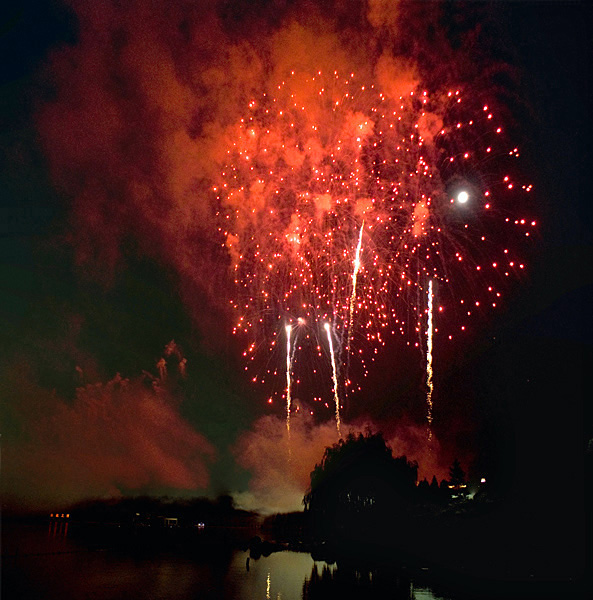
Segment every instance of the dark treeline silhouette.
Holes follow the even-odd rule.
[[[525,516],[515,511],[512,499],[489,493],[486,483],[470,483],[459,461],[455,459],[449,471],[449,479],[439,483],[435,477],[417,483],[417,465],[404,456],[394,457],[381,434],[351,435],[325,450],[322,460],[311,473],[310,488],[304,498],[303,529],[314,559],[336,563],[336,570],[313,575],[305,590],[310,598],[321,597],[329,579],[346,581],[351,576],[376,578],[381,573],[395,573],[402,565],[417,574],[427,572],[436,575],[446,588],[450,583],[459,597],[475,597],[494,598],[505,597],[508,582],[513,581],[515,591],[520,591],[524,598],[547,597],[559,591],[558,584],[548,582],[542,587],[547,575],[547,549],[533,545],[526,547],[520,530]],[[284,520],[276,519],[277,528],[286,527],[284,534],[297,531],[294,518]],[[349,586],[344,583],[345,597]]]
[[[252,538],[258,533],[260,517],[254,513],[235,508],[232,498],[226,494],[214,499],[200,497],[187,499],[149,496],[86,500],[56,513],[45,514],[44,520],[50,519],[50,526],[59,526],[82,546],[91,550],[108,549],[142,555],[166,552],[174,552],[198,556],[207,556],[213,552],[227,563],[234,549],[247,549]]]
[[[112,499],[98,499],[86,500],[74,505],[68,509],[71,521],[120,525],[140,527],[157,527],[161,526],[186,528],[207,526],[230,527],[251,526],[255,523],[256,514],[235,508],[232,497],[227,495],[222,495],[215,499],[199,497],[188,499],[143,496]]]
[[[309,538],[304,512],[299,512],[283,513],[270,515],[264,519],[261,526],[262,534],[272,540],[295,547],[302,546]]]
[[[417,482],[418,465],[404,456],[394,457],[382,434],[352,434],[325,450],[322,460],[311,473],[309,490],[303,500],[308,528],[314,538],[356,537],[367,538],[391,523],[447,513],[467,511],[470,505],[474,512],[481,510],[489,503],[486,482],[469,484],[459,460],[455,459],[449,471],[449,479],[439,482],[434,475],[430,483],[426,479]],[[470,503],[466,502],[470,496],[474,501]]]
[[[323,458],[311,474],[311,486],[304,498],[305,511],[308,516],[309,526],[315,538],[364,540],[369,538],[369,532],[379,531],[389,516],[407,514],[416,494],[417,464],[408,461],[405,456],[394,458],[382,435],[369,433],[356,436],[352,434],[331,447],[326,448]]]
[[[336,546],[342,554],[349,546],[367,551],[375,545],[380,554],[397,545],[394,541],[414,536],[429,523],[439,527],[445,520],[467,515],[475,516],[487,513],[493,505],[487,485],[483,482],[469,482],[457,458],[449,469],[449,479],[440,482],[433,476],[430,484],[427,480],[417,481],[418,465],[403,456],[395,457],[381,433],[351,434],[325,450],[322,459],[310,475],[310,487],[303,500],[304,512],[294,512],[269,516],[262,522],[262,534],[268,539],[287,544],[293,548],[303,547],[310,548],[316,558],[333,558],[327,552]]]

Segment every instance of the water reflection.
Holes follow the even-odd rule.
[[[390,598],[394,600],[414,600],[413,589],[410,578],[400,570],[391,568],[360,568],[353,565],[342,565],[330,567],[324,564],[320,570],[317,564],[312,568],[309,578],[304,580],[302,600],[311,600],[339,598],[340,600],[357,599],[378,599]]]
[[[247,568],[248,552],[237,550],[226,544],[217,546],[210,540],[192,548],[140,551],[137,546],[129,547],[84,544],[79,535],[73,536],[76,528],[63,522],[35,529],[19,527],[16,531],[3,531],[3,590],[10,589],[14,596],[22,599],[75,600],[82,598],[89,600],[196,600],[285,600],[348,599],[438,600],[429,589],[418,589],[405,571],[396,569],[366,569],[349,565],[314,561],[310,554],[284,551],[251,559]]]
[[[303,581],[310,575],[314,563],[310,554],[293,552],[278,552],[265,557],[250,561],[249,572],[245,568],[245,553],[238,553],[234,556],[229,569],[228,580],[228,586],[225,592],[224,598],[234,598],[241,600],[263,599],[268,600],[302,600]]]
[[[321,561],[314,561],[310,554],[284,551],[256,560],[251,560],[249,571],[245,570],[244,553],[239,553],[234,557],[229,570],[229,576],[232,586],[227,588],[224,598],[234,598],[241,600],[263,599],[268,600],[361,600],[388,599],[395,600],[443,600],[441,596],[436,596],[427,587],[415,587],[414,583],[407,571],[391,567],[377,568],[362,568],[346,564],[331,564]]]
[[[66,539],[68,532],[69,521],[50,521],[49,525],[48,536],[54,539]]]

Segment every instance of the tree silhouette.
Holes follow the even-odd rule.
[[[382,435],[368,432],[357,436],[352,434],[325,450],[321,463],[317,465],[311,474],[311,486],[303,501],[311,523],[316,532],[327,535],[348,531],[371,531],[396,513],[405,511],[416,492],[417,464],[408,461],[405,456],[394,458]]]
[[[458,459],[456,457],[453,463],[449,470],[449,483],[453,486],[458,487],[466,483],[465,476],[466,475],[461,466]]]

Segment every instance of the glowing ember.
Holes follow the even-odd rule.
[[[228,129],[228,153],[215,188],[219,203],[219,230],[229,253],[237,293],[232,302],[237,314],[234,333],[248,337],[247,356],[262,383],[278,374],[277,359],[267,357],[264,373],[255,348],[276,354],[282,322],[301,320],[307,330],[290,352],[298,352],[290,368],[317,375],[322,363],[321,325],[329,320],[340,344],[336,353],[334,392],[349,385],[350,356],[357,356],[363,376],[388,335],[421,331],[424,309],[422,288],[428,279],[439,283],[441,301],[451,308],[440,324],[452,339],[454,331],[465,331],[472,312],[467,307],[496,306],[501,293],[501,279],[523,267],[513,251],[505,255],[496,242],[501,236],[501,214],[505,205],[518,206],[517,195],[529,191],[531,186],[513,185],[510,174],[499,178],[500,186],[489,189],[493,152],[503,162],[517,159],[518,152],[508,152],[494,112],[465,99],[460,90],[442,94],[413,89],[403,96],[392,96],[372,86],[357,82],[353,73],[346,76],[291,72],[290,76],[248,103],[246,114]],[[505,219],[502,224],[525,236],[527,219]],[[290,405],[290,382],[287,371],[287,404]],[[503,261],[506,270],[496,269],[497,261]]]

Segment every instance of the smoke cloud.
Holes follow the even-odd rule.
[[[303,497],[309,485],[309,477],[316,464],[321,461],[325,448],[338,442],[338,438],[335,423],[330,422],[315,424],[312,418],[305,413],[299,413],[291,419],[290,438],[288,435],[285,421],[275,416],[265,416],[255,422],[252,429],[241,436],[234,449],[235,458],[239,464],[250,471],[252,475],[248,491],[235,494],[235,501],[241,507],[268,513],[301,510]],[[354,432],[363,431],[359,427]],[[343,426],[346,433],[347,427]]]
[[[405,455],[408,459],[418,462],[418,482],[425,478],[430,481],[434,475],[439,481],[448,478],[448,468],[453,460],[443,450],[439,441],[433,432],[430,442],[427,440],[428,430],[426,426],[421,426],[410,423],[398,423],[395,432],[388,438],[388,445],[392,448],[394,456]]]
[[[235,446],[234,451],[237,462],[252,474],[248,491],[234,493],[235,502],[242,508],[267,513],[297,511],[302,509],[302,500],[310,485],[310,475],[316,464],[321,463],[325,449],[339,441],[334,421],[317,424],[307,412],[300,412],[291,419],[290,437],[288,434],[285,421],[274,416],[265,416],[256,421],[251,430],[242,435]],[[405,455],[409,460],[418,462],[418,480],[426,478],[430,481],[434,475],[440,480],[448,476],[446,457],[441,456],[439,443],[434,437],[428,445],[426,428],[409,424],[399,426],[395,433],[386,440],[395,457]],[[354,424],[342,424],[343,435],[382,431],[377,424],[369,420]]]
[[[129,491],[138,493],[154,489],[197,492],[208,487],[209,479],[209,465],[216,455],[213,446],[180,415],[177,401],[158,379],[145,377],[128,380],[117,376],[109,382],[89,384],[78,389],[71,403],[27,381],[21,381],[18,420],[22,430],[18,440],[5,440],[3,478],[10,496],[14,495],[23,504],[38,508],[67,503],[90,497],[113,497]]]
[[[226,269],[237,252],[237,240],[220,234],[216,215],[220,208],[214,189],[248,102],[274,90],[290,73],[296,73],[296,84],[289,89],[296,103],[303,103],[317,90],[303,84],[305,78],[316,73],[356,73],[359,80],[373,82],[390,98],[408,94],[419,81],[415,59],[416,49],[406,47],[406,60],[396,53],[412,35],[400,23],[410,11],[393,2],[339,3],[322,8],[311,3],[270,3],[259,16],[244,3],[211,2],[189,3],[102,2],[93,4],[71,0],[71,6],[78,23],[77,43],[55,50],[49,58],[45,74],[51,93],[37,110],[37,126],[55,183],[71,203],[69,234],[82,272],[109,282],[133,240],[140,251],[175,269],[191,310],[201,311],[190,298],[197,288],[208,295],[211,305],[226,306],[219,293],[227,277]],[[238,199],[245,214],[252,214],[262,193],[255,189]],[[416,30],[430,20],[430,10],[414,17]],[[284,159],[289,164],[304,159],[287,151]],[[322,122],[324,114],[308,114],[310,122]],[[315,140],[307,155],[315,165]]]
[[[231,331],[228,315],[232,269],[240,259],[250,228],[258,227],[258,210],[264,204],[265,182],[253,181],[235,195],[219,193],[230,150],[245,130],[242,120],[250,103],[274,92],[289,76],[293,80],[281,92],[295,104],[311,107],[308,121],[323,123],[327,110],[308,101],[319,89],[306,83],[316,72],[352,74],[392,99],[407,94],[430,74],[445,87],[457,64],[443,32],[435,25],[442,16],[434,4],[391,2],[386,0],[315,2],[183,1],[159,2],[103,0],[99,2],[67,0],[77,22],[76,41],[51,51],[42,74],[45,94],[36,105],[36,127],[54,185],[66,202],[68,218],[63,231],[74,252],[80,276],[114,286],[116,272],[126,269],[126,258],[140,256],[156,261],[171,277],[207,344],[222,346],[221,328]],[[28,440],[5,448],[5,460],[15,489],[30,490],[53,502],[52,489],[60,489],[60,498],[108,494],[157,485],[177,489],[201,489],[208,485],[208,462],[215,452],[209,442],[181,417],[173,394],[163,386],[155,390],[142,379],[119,379],[79,388],[72,403],[23,383],[23,393],[40,408],[21,418]],[[284,510],[300,507],[310,472],[336,437],[333,423],[316,425],[302,417],[294,418],[289,461],[284,421],[272,416],[260,418],[236,443],[236,461],[254,474],[249,494],[236,498],[245,507]],[[298,140],[274,159],[291,168],[323,168],[323,150],[319,134]],[[393,441],[395,453],[418,459],[422,447],[419,429],[401,429]],[[334,136],[366,138],[370,133],[359,113],[346,114]],[[301,232],[299,220],[281,215],[267,230],[282,230],[297,243]],[[319,189],[312,200],[316,219],[323,219],[332,203],[329,193]],[[442,124],[438,116],[427,114],[418,126],[429,144]],[[238,231],[225,230],[220,221],[226,210],[236,215]],[[369,197],[360,197],[354,213],[363,216],[373,207]],[[438,473],[438,465],[425,455],[421,469]],[[418,220],[426,220],[424,204],[418,206]]]

